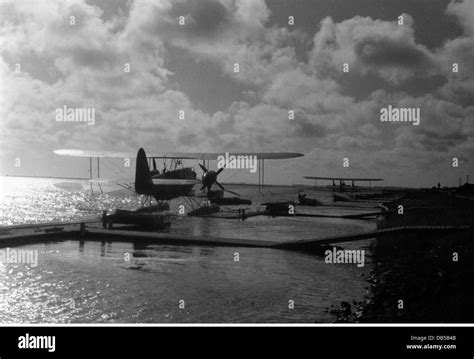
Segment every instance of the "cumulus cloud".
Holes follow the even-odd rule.
[[[448,5],[446,10],[446,14],[455,16],[459,21],[463,27],[466,35],[474,35],[474,3],[468,0],[460,1],[456,1],[452,0]]]
[[[198,59],[214,62],[219,65],[222,71],[239,81],[261,85],[267,82],[271,76],[284,69],[296,66],[295,52],[292,44],[301,40],[303,36],[300,32],[291,32],[284,28],[270,28],[264,27],[271,13],[263,0],[239,0],[235,1],[221,0],[209,0],[201,1],[185,0],[171,1],[163,0],[156,2],[136,2],[132,5],[129,25],[142,41],[153,41],[157,38],[166,43],[186,50]],[[240,69],[237,74],[234,70],[234,64],[238,64]],[[180,25],[180,17],[184,17],[184,25]]]
[[[341,73],[344,63],[349,64],[350,71],[357,71],[363,73],[373,72],[390,82],[397,84],[411,77],[423,75],[434,72],[436,63],[432,55],[424,45],[417,44],[414,37],[413,20],[409,14],[402,14],[405,23],[401,25],[394,21],[388,21],[374,20],[369,17],[355,17],[337,24],[329,17],[321,21],[321,27],[314,37],[314,47],[311,53],[311,63],[320,74],[329,70],[332,74]]]
[[[463,36],[453,39],[447,41],[442,48],[438,49],[437,54],[440,61],[449,74],[446,84],[441,88],[440,93],[449,100],[458,102],[464,105],[472,105],[474,94],[474,68],[471,61],[474,57],[474,2],[467,0],[462,2],[451,2],[446,9],[446,14],[454,16],[459,22],[463,28],[464,33]],[[458,72],[452,72],[454,64],[458,67]]]

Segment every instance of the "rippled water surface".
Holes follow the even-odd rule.
[[[336,319],[324,310],[343,301],[362,300],[366,292],[365,276],[370,268],[370,263],[362,268],[351,265],[326,264],[323,257],[308,253],[271,249],[200,246],[179,246],[125,242],[113,242],[64,240],[55,242],[22,244],[14,249],[38,250],[38,265],[0,263],[0,322],[119,322],[142,323],[182,322],[327,322]],[[2,178],[0,214],[1,225],[69,220],[100,215],[102,209],[125,208],[137,208],[141,199],[126,191],[118,191],[104,187],[105,193],[90,193],[87,186],[79,183],[19,178]],[[241,222],[234,220],[175,217],[169,231],[179,233],[282,241],[364,231],[374,228],[374,224],[370,222],[322,218],[279,218],[257,217]],[[228,186],[254,202],[254,209],[267,200],[287,200],[297,196],[293,187],[269,187],[262,196],[253,187]],[[331,192],[313,191],[308,194],[330,204]],[[354,209],[341,210],[328,207],[317,209],[328,213],[358,211]],[[368,242],[357,242],[344,248],[367,249]],[[183,201],[172,201],[171,210],[173,213]],[[295,302],[294,310],[287,308],[290,300]],[[236,210],[231,206],[223,210]],[[235,261],[237,252],[240,261]],[[305,211],[316,211],[308,207]]]

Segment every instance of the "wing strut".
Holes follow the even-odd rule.
[[[92,157],[89,157],[89,177],[92,181],[92,176],[93,176],[92,171]],[[91,180],[90,182],[90,190],[92,194],[93,192],[92,182]]]
[[[264,177],[265,177],[264,161],[263,157],[262,159],[258,159],[258,185],[259,193],[261,193],[261,189],[264,187],[265,183]]]
[[[93,156],[89,157],[89,177],[91,181],[93,178]],[[101,158],[97,157],[97,178],[100,178],[100,159]],[[94,182],[90,181],[90,189],[91,193],[95,193],[93,191],[93,183]],[[98,183],[98,187],[99,187],[101,193],[103,193],[102,187],[101,187],[100,183]]]
[[[93,179],[93,157],[89,157],[89,178],[92,179]],[[100,178],[100,159],[101,158],[97,157],[97,178]]]

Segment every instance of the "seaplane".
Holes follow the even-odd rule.
[[[333,177],[311,176],[304,176],[305,179],[310,179],[315,180],[315,189],[317,189],[317,180],[332,181],[333,190],[336,186],[336,181],[339,181],[339,192],[346,192],[346,181],[350,181],[352,190],[355,190],[356,186],[355,185],[356,182],[369,182],[369,187],[374,182],[383,181],[383,178],[371,178],[349,177]],[[305,195],[299,195],[299,203],[302,205],[307,205],[312,206],[319,205],[317,200],[313,199],[307,199]],[[352,200],[346,196],[342,196],[337,194],[333,194],[333,202],[347,202]]]
[[[332,181],[333,188],[334,187],[336,187],[336,181],[339,181],[339,187],[341,192],[343,192],[346,187],[346,181],[351,182],[351,187],[353,188],[357,187],[355,185],[356,182],[369,182],[369,186],[371,186],[372,182],[383,181],[383,179],[381,178],[367,178],[345,177],[332,177],[310,176],[306,176],[303,178],[308,179],[316,180],[315,181],[315,188],[317,188],[317,181],[319,180],[328,181]]]
[[[151,203],[151,198],[155,199],[158,203],[171,200],[180,197],[191,199],[197,197],[212,199],[222,197],[224,191],[239,197],[238,193],[228,190],[217,180],[219,175],[226,167],[221,167],[216,170],[211,170],[209,164],[210,160],[218,160],[224,156],[228,158],[242,159],[252,157],[258,161],[258,182],[259,190],[264,184],[264,160],[288,159],[304,156],[300,153],[284,152],[226,153],[191,153],[181,152],[155,153],[147,155],[144,149],[140,148],[136,156],[135,179],[133,185],[125,184],[117,184],[140,195],[144,195],[144,203]],[[97,176],[100,177],[100,158],[118,158],[127,159],[133,157],[132,153],[119,152],[64,149],[52,151],[59,156],[89,157],[89,166],[90,180],[93,181],[93,158],[97,158]],[[187,167],[183,166],[183,160],[193,160],[202,161],[199,166],[203,172],[200,180],[193,167]],[[161,172],[157,168],[157,159],[162,159],[164,163]],[[201,195],[197,194],[194,189],[195,185],[200,185]],[[212,191],[214,185],[219,187],[221,191]]]

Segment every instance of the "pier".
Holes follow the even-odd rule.
[[[101,220],[88,219],[83,221],[48,223],[39,224],[6,226],[0,227],[0,245],[4,246],[11,245],[20,245],[26,243],[56,240],[107,241],[145,242],[159,244],[198,245],[270,248],[292,250],[309,250],[324,245],[363,240],[373,238],[378,238],[396,233],[401,233],[409,231],[426,232],[440,232],[467,231],[472,230],[472,226],[462,225],[419,226],[413,225],[402,226],[357,233],[319,238],[312,238],[280,242],[253,239],[222,237],[185,235],[172,233],[144,231],[129,225],[122,225],[114,224],[114,228],[103,228]]]

